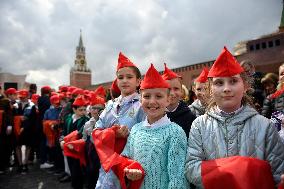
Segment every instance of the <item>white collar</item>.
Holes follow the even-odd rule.
[[[149,123],[147,118],[146,116],[146,120],[145,120],[143,125],[146,127],[151,128],[157,128],[162,126],[167,125],[171,123],[170,119],[167,117],[167,115],[163,116],[162,118],[151,124]]]
[[[120,106],[121,105],[125,103],[130,101],[135,98],[138,94],[136,92],[132,94],[127,96],[123,97],[121,95],[117,98],[117,102]]]
[[[73,124],[75,122],[83,116],[78,116],[75,114],[73,114],[72,116]]]
[[[175,112],[177,109],[180,103],[179,101],[178,104],[172,111],[170,111],[167,107],[166,110],[167,112]]]

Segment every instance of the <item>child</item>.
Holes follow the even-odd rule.
[[[236,60],[225,47],[221,54],[214,63],[208,75],[210,79],[212,98],[211,102],[208,107],[208,113],[199,117],[193,122],[188,141],[188,148],[186,164],[186,176],[189,182],[195,184],[198,188],[202,188],[213,180],[219,180],[219,187],[224,183],[217,175],[209,181],[205,179],[204,171],[209,167],[204,166],[208,160],[213,160],[217,161],[220,158],[225,158],[233,156],[238,156],[242,158],[246,156],[253,158],[253,161],[248,168],[258,161],[265,160],[270,164],[275,184],[280,183],[280,176],[284,169],[284,146],[275,128],[268,119],[258,114],[258,112],[249,105],[247,96],[245,94],[249,86],[243,69]],[[264,172],[260,174],[252,168],[248,171],[250,175],[250,179],[246,179],[245,183],[251,182],[255,184],[252,188],[259,188],[259,184],[266,182],[266,178],[262,178]],[[238,167],[230,170],[232,172],[238,172],[242,167],[239,163]],[[270,176],[273,184],[273,179],[270,172]],[[243,175],[243,178],[248,178],[247,175]],[[233,188],[233,182],[230,187]],[[215,170],[221,170],[220,168]]]
[[[141,103],[139,101],[139,96],[136,90],[140,83],[141,75],[139,69],[126,57],[121,53],[119,55],[116,76],[117,74],[117,85],[121,92],[120,96],[113,101],[115,102],[109,101],[109,102],[96,123],[96,129],[104,129],[112,127],[114,125],[119,125],[121,129],[118,129],[116,133],[116,137],[121,138],[127,138],[130,130],[134,124],[140,122],[145,118],[144,113],[141,107]],[[102,168],[100,170],[99,178],[96,187],[97,189],[104,188],[111,189],[120,188],[119,180],[111,170],[107,174]]]
[[[284,80],[284,62],[279,68],[278,73],[279,71],[279,79],[278,83],[277,90],[276,92],[266,97],[263,103],[262,111],[261,114],[266,117],[269,118],[271,117],[272,113],[276,112],[277,111],[282,111],[284,108],[284,100],[283,102],[284,96],[284,84],[283,86]]]
[[[57,152],[60,152],[60,146],[58,142],[59,138],[59,131],[58,127],[59,123],[59,115],[62,109],[60,105],[60,100],[59,95],[54,95],[50,97],[50,101],[51,105],[49,109],[45,111],[43,121],[43,130],[46,136],[47,140],[47,147],[49,152],[50,160],[54,161],[55,168],[59,171],[60,167],[60,160],[63,160],[63,156],[61,156],[57,155]],[[50,166],[46,166],[45,167],[46,163],[42,165],[41,164],[40,168],[48,167]]]
[[[18,139],[16,143],[16,152],[19,165],[19,167],[18,171],[24,174],[27,173],[28,169],[27,163],[33,141],[32,140],[34,136],[32,134],[32,129],[33,129],[35,125],[36,115],[36,109],[34,104],[28,99],[28,95],[29,95],[28,91],[24,89],[23,89],[18,92],[19,101],[14,105],[15,109],[15,115],[18,116],[22,116],[21,119],[21,123],[20,134]],[[24,144],[26,146],[25,153],[25,158],[26,159],[22,160],[22,151],[21,149]]]
[[[163,73],[162,78],[168,82],[170,86],[169,105],[168,107],[167,105],[167,115],[170,120],[175,123],[182,127],[188,137],[189,132],[193,121],[196,117],[190,110],[186,104],[181,100],[182,96],[182,88],[181,77],[171,70],[167,68],[166,64],[164,64],[165,68],[164,75]]]
[[[75,100],[72,105],[73,112],[66,116],[64,123],[63,132],[61,133],[65,136],[76,130],[78,131],[79,135],[83,136],[82,135],[83,127],[84,125],[89,119],[86,114],[86,107],[87,105],[82,96],[78,96]],[[67,157],[68,164],[71,174],[71,181],[72,187],[78,189],[83,188],[83,176],[79,161],[80,160],[69,157]],[[61,147],[63,150],[64,143],[66,142],[62,141],[61,142]]]
[[[85,148],[86,167],[87,187],[88,189],[92,189],[95,188],[96,184],[99,174],[100,162],[94,146],[90,139],[91,139],[91,134],[95,126],[96,122],[99,118],[100,113],[103,111],[105,102],[104,98],[94,95],[92,95],[90,99],[90,111],[91,117],[89,121],[85,123],[83,130],[83,136],[82,138],[86,141]]]
[[[189,107],[192,113],[194,113],[197,117],[201,115],[205,114],[206,105],[207,103],[206,93],[206,88],[208,87],[207,76],[209,71],[208,68],[204,68],[201,73],[198,77],[194,82],[193,86],[193,90],[197,98]]]
[[[140,189],[163,188],[177,188],[179,189],[186,188],[186,182],[184,174],[184,168],[186,152],[186,136],[184,130],[176,124],[170,121],[165,112],[166,108],[169,104],[169,85],[159,74],[152,64],[147,72],[141,84],[141,100],[142,106],[147,116],[144,121],[135,125],[132,129],[126,145],[122,153],[122,155],[126,156],[140,163],[145,171],[145,177],[141,186]],[[142,172],[136,169],[125,169],[126,178],[133,181],[140,179],[142,176]]]

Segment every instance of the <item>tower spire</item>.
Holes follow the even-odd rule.
[[[284,0],[283,0],[282,4],[283,2],[282,9],[282,14],[280,23],[279,30],[280,32],[284,32]]]
[[[75,53],[79,54],[83,54],[84,56],[85,52],[85,48],[83,44],[82,35],[82,31],[80,28],[80,34],[79,43],[76,49],[77,52]]]
[[[83,46],[82,34],[82,30],[80,28],[80,33],[79,46],[77,47],[82,48]]]

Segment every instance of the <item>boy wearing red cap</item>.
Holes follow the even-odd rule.
[[[186,104],[182,101],[182,87],[181,76],[178,75],[167,67],[164,63],[165,69],[163,76],[162,74],[163,79],[167,81],[169,83],[170,87],[170,91],[169,100],[170,102],[168,107],[167,108],[167,115],[171,121],[177,124],[182,127],[188,138],[188,135],[190,131],[191,125],[193,121],[196,117],[190,110]]]
[[[116,75],[117,77],[117,83],[118,87],[121,92],[121,95],[113,101],[109,101],[104,110],[101,114],[98,121],[96,123],[95,129],[106,129],[110,128],[114,125],[116,125],[120,128],[116,131],[116,138],[127,138],[130,130],[135,123],[141,122],[144,118],[144,112],[141,107],[141,104],[139,100],[139,94],[137,93],[137,89],[140,84],[141,74],[138,68],[127,57],[120,53],[119,55]],[[107,173],[102,169],[100,169],[100,173],[98,181],[95,189],[101,189],[105,188],[112,189],[116,189],[120,188],[119,181],[115,174],[111,170]]]
[[[27,90],[23,89],[18,92],[19,101],[17,101],[14,107],[15,107],[15,116],[21,116],[20,125],[20,129],[18,138],[16,146],[16,153],[19,165],[19,167],[18,171],[22,173],[26,173],[28,170],[27,162],[30,155],[31,146],[33,145],[33,137],[32,133],[34,126],[35,128],[36,120],[36,108],[34,104],[28,99],[29,93]],[[22,156],[22,152],[21,148],[24,144],[26,146],[25,153],[25,158],[23,161]]]
[[[246,91],[249,87],[247,76],[241,66],[228,50],[225,47],[222,52],[216,60],[209,72],[208,76],[211,87],[210,91],[211,97],[211,101],[208,106],[208,110],[204,115],[200,116],[193,122],[188,141],[188,148],[186,164],[186,176],[189,182],[193,183],[199,188],[208,188],[212,187],[217,188],[237,188],[242,185],[244,189],[253,188],[272,188],[280,182],[280,176],[284,169],[284,146],[275,128],[268,119],[258,114],[258,112],[250,106],[250,99],[246,96]],[[262,170],[260,175],[257,170],[262,167],[267,167]]]
[[[62,138],[67,135],[74,131],[78,131],[78,138],[81,138],[82,136],[83,127],[84,125],[89,119],[87,116],[86,109],[87,105],[83,97],[84,96],[78,96],[75,100],[72,105],[73,113],[68,114],[65,119],[62,133],[63,137],[60,138]],[[70,170],[71,176],[71,183],[72,187],[78,189],[83,188],[83,176],[80,164],[80,161],[71,157],[67,157],[68,165]],[[65,141],[63,139],[61,142],[61,148],[63,149]]]
[[[200,74],[195,80],[193,84],[193,91],[195,94],[197,98],[189,107],[192,113],[194,113],[196,116],[197,117],[204,114],[205,112],[206,107],[207,103],[206,90],[208,86],[207,77],[207,76],[209,72],[208,68],[204,68]]]
[[[50,101],[51,105],[49,109],[45,111],[43,119],[43,129],[47,139],[47,146],[46,146],[49,150],[49,157],[52,162],[54,162],[55,169],[59,170],[60,169],[62,168],[62,163],[60,162],[64,160],[63,159],[62,153],[56,153],[60,151],[60,146],[57,141],[58,141],[59,133],[59,115],[62,109],[61,105],[60,104],[60,100],[59,95],[54,95],[50,97]],[[40,165],[40,168],[48,168],[53,167],[53,165],[46,162],[45,163]]]
[[[152,64],[145,75],[140,87],[142,107],[146,114],[146,119],[143,121],[133,126],[122,154],[123,155],[132,159],[140,163],[145,171],[145,176],[140,189],[163,188],[178,188],[180,189],[187,188],[184,174],[184,170],[187,138],[185,133],[180,126],[170,121],[166,114],[166,109],[170,102],[169,91],[170,86],[159,74]],[[141,179],[142,176],[142,172],[136,169],[125,169],[124,171],[127,179],[134,181]]]

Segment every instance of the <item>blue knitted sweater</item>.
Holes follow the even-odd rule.
[[[187,185],[184,173],[185,161],[186,154],[187,142],[186,136],[182,128],[176,124],[168,120],[167,124],[159,126],[153,127],[146,127],[147,121],[141,122],[133,126],[126,145],[122,153],[122,155],[130,158],[139,162],[142,166],[145,171],[145,177],[142,185],[140,189],[168,189],[172,188],[179,189],[187,188]]]

